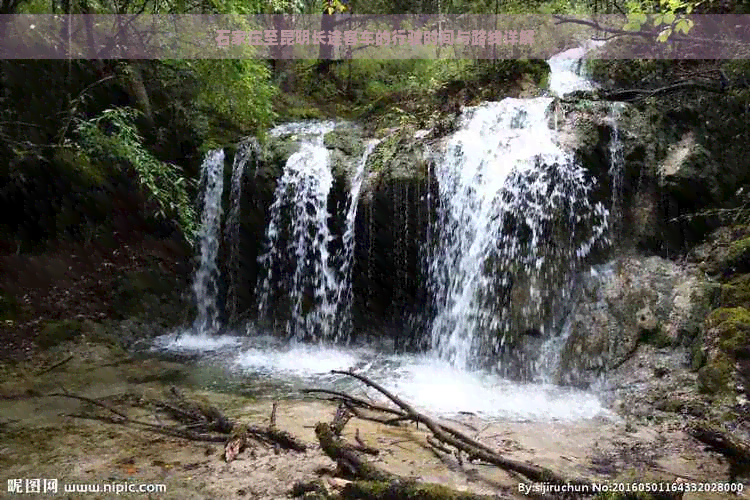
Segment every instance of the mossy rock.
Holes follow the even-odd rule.
[[[704,366],[707,360],[703,335],[698,335],[693,341],[690,347],[690,365],[691,371],[698,371]]]
[[[443,485],[431,483],[424,483],[408,480],[398,480],[394,481],[355,481],[346,485],[340,495],[343,500],[486,500],[491,497],[459,491]]]
[[[49,349],[58,345],[64,342],[73,340],[81,335],[83,331],[82,322],[77,320],[63,320],[59,321],[50,321],[45,324],[35,341],[38,346],[43,349]]]
[[[723,264],[724,264],[725,269],[739,268],[746,269],[750,268],[750,237],[746,237],[732,243],[729,247],[726,259]]]
[[[303,500],[332,500],[330,499],[332,498],[327,495],[320,493],[314,492],[310,492],[305,494],[301,497],[302,499]]]
[[[688,399],[684,399],[679,397],[665,397],[655,402],[655,408],[660,411],[667,413],[678,413],[687,414],[698,417],[704,416],[706,412],[706,409],[701,402]]]
[[[280,175],[283,168],[290,156],[299,151],[301,147],[300,143],[295,135],[289,135],[277,137],[269,137],[262,150],[260,161],[268,167],[273,166],[275,171]]]
[[[707,324],[710,328],[714,328],[718,335],[719,346],[724,352],[733,354],[750,346],[750,310],[743,307],[735,307],[733,308],[721,308],[714,311],[710,314],[707,320]]]
[[[361,136],[355,130],[346,128],[340,128],[327,133],[324,137],[324,144],[327,148],[340,150],[346,155],[354,157],[360,157],[363,153],[365,149]]]
[[[734,369],[734,364],[730,358],[724,353],[720,353],[707,362],[705,366],[698,371],[698,389],[702,394],[719,395],[729,392]]]
[[[685,407],[685,403],[683,400],[676,398],[667,398],[658,400],[654,406],[657,410],[669,413],[678,413]]]
[[[290,493],[290,496],[295,497],[300,497],[304,500],[329,500],[328,492],[326,487],[320,479],[308,483],[300,482],[295,483]]]
[[[368,159],[368,171],[395,179],[406,179],[423,180],[427,175],[427,164],[424,160],[421,146],[415,138],[411,129],[401,129],[382,140],[373,150]]]
[[[750,274],[745,274],[731,280],[728,284],[721,285],[719,302],[722,307],[750,307]]]
[[[97,162],[92,161],[84,152],[69,148],[59,148],[55,150],[52,160],[52,166],[60,173],[70,178],[76,179],[76,182],[89,187],[100,186],[104,185],[107,181],[108,177],[105,166]]]

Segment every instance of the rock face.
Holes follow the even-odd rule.
[[[410,323],[415,317],[428,314],[423,307],[430,301],[427,295],[425,249],[430,238],[429,229],[431,218],[435,213],[434,203],[437,199],[436,184],[431,174],[429,161],[424,154],[426,143],[415,137],[414,130],[402,130],[385,137],[373,151],[367,165],[368,175],[364,184],[356,221],[356,239],[353,281],[355,330],[386,329],[400,345],[422,338],[418,330],[420,322]]]
[[[627,105],[598,101],[595,95],[580,93],[558,102],[552,119],[558,127],[563,142],[613,195],[613,205],[619,195],[622,209],[618,223],[620,230],[618,236],[619,244],[642,252],[667,256],[683,252],[703,239],[717,224],[717,218],[694,216],[707,208],[725,204],[741,184],[742,176],[731,167],[718,164],[702,131],[700,121],[686,110],[677,109],[667,113],[651,105]],[[614,140],[619,143],[619,151],[613,150]]]
[[[561,383],[586,387],[601,374],[619,367],[633,355],[641,343],[661,348],[689,347],[702,331],[702,324],[711,304],[711,290],[694,270],[683,268],[672,262],[658,257],[643,258],[627,257],[591,270],[583,275],[578,297],[568,323],[568,338],[561,355],[560,364],[554,376]]]

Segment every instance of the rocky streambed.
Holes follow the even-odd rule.
[[[137,402],[162,398],[175,385],[189,397],[209,402],[231,418],[250,424],[267,425],[274,398],[248,387],[236,392],[213,386],[208,375],[189,363],[151,357],[133,356],[93,336],[64,342],[21,363],[3,366],[3,382],[0,388],[0,463],[8,479],[57,478],[60,485],[78,483],[165,484],[166,491],[144,495],[148,498],[200,499],[226,498],[285,499],[296,481],[311,481],[323,471],[334,472],[334,463],[319,449],[314,431],[315,423],[331,421],[336,404],[304,398],[278,400],[277,425],[310,445],[307,452],[283,451],[259,444],[253,445],[230,463],[223,461],[223,443],[205,443],[154,433],[145,428],[117,423],[117,415],[85,401],[64,397],[44,397],[48,394],[66,392],[96,400],[132,419],[155,424],[165,423]],[[685,418],[672,409],[649,406],[649,415],[637,415],[636,406],[620,403],[620,418],[597,418],[572,421],[513,421],[489,420],[465,413],[447,422],[512,458],[532,462],[561,473],[602,482],[626,478],[659,478],[663,480],[714,481],[727,477],[728,467],[721,455],[705,451],[703,445],[683,432]],[[347,425],[343,437],[354,442],[356,434],[381,453],[371,461],[389,472],[479,493],[499,493],[509,498],[521,498],[518,478],[496,468],[439,455],[427,444],[425,428],[412,425],[395,428],[355,418]],[[114,494],[68,493],[67,498],[113,498]],[[628,362],[648,364],[654,357],[644,351],[642,360],[637,355]],[[683,498],[709,498],[705,493],[687,494]],[[84,418],[93,415],[111,418],[112,422]],[[673,376],[670,372],[655,380],[663,381]],[[639,398],[647,393],[641,388]]]

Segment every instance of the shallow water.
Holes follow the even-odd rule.
[[[435,416],[450,417],[468,413],[487,419],[518,421],[572,421],[596,418],[615,418],[593,393],[551,385],[513,382],[484,372],[460,370],[443,361],[422,355],[398,354],[369,347],[351,347],[294,343],[287,344],[271,337],[229,334],[213,337],[188,332],[158,337],[148,349],[151,354],[179,358],[192,364],[192,379],[214,390],[224,390],[248,395],[295,399],[301,397],[300,389],[309,388],[341,390],[356,395],[366,394],[373,399],[382,400],[382,396],[352,378],[330,373],[334,370],[353,370],[378,382],[418,408]]]

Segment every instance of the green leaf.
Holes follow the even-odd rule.
[[[675,20],[676,15],[672,12],[668,12],[663,15],[663,20],[665,24],[671,25]]]
[[[630,22],[628,22],[623,28],[623,30],[628,31],[638,31],[641,29],[641,25],[636,23]]]
[[[693,26],[693,22],[692,21],[688,19],[682,18],[676,23],[675,27],[675,31],[677,32],[681,32],[685,34],[687,34],[692,26]]]
[[[662,42],[666,42],[671,34],[672,34],[672,28],[665,28],[667,29],[662,30],[658,36],[656,41]]]
[[[655,27],[660,25],[664,23],[665,22],[664,19],[665,16],[662,14],[659,14],[655,15],[652,22]]]

